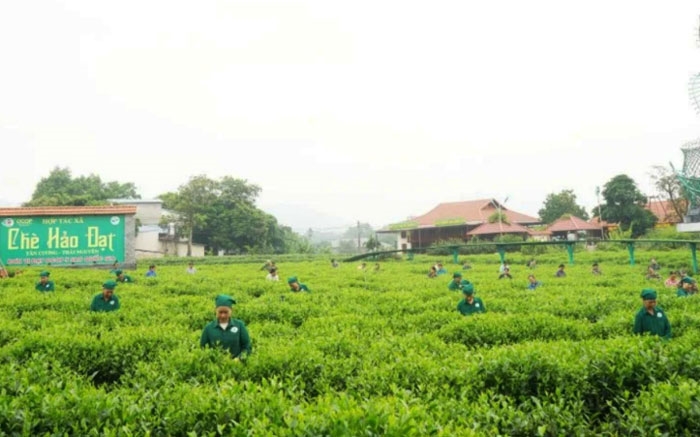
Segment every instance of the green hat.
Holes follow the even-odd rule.
[[[50,276],[50,273],[47,271],[44,271],[40,272],[39,276],[42,277],[46,277]]]
[[[641,295],[642,299],[647,300],[656,300],[657,296],[657,294],[655,290],[651,289],[643,289]]]
[[[298,282],[298,280],[296,276],[292,276],[288,278],[287,281],[289,284],[293,283]]]
[[[115,275],[119,276],[120,275],[123,273],[121,269],[118,269],[114,271]]]
[[[459,278],[457,277],[461,278],[462,277],[462,273],[458,272],[456,272],[453,274],[453,278]]]
[[[470,282],[467,281],[466,283],[461,286],[462,291],[464,294],[471,295],[474,293],[474,285]]]
[[[693,278],[686,276],[681,281],[681,283],[691,283],[689,284],[695,283],[695,280]]]
[[[223,306],[231,308],[237,302],[231,296],[225,295],[220,295],[216,296],[215,301],[216,307],[220,307]]]
[[[113,290],[116,288],[117,284],[115,281],[111,280],[108,280],[103,283],[103,287],[104,289]]]

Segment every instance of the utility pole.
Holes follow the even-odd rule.
[[[603,228],[601,224],[601,215],[600,192],[600,187],[596,185],[595,193],[597,197],[598,209],[598,223],[600,227],[601,225],[601,239],[605,239]]]
[[[357,234],[358,252],[362,251],[361,250],[361,245],[360,226],[360,222],[358,219],[357,224]]]
[[[503,235],[502,228],[502,205],[500,201],[497,205],[493,202],[492,198],[491,202],[493,205],[497,207],[499,223],[499,233],[501,237]],[[508,195],[503,201],[502,203],[504,203],[508,201],[509,197]]]

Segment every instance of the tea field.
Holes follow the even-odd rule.
[[[472,269],[463,272],[487,307],[487,313],[464,318],[455,310],[462,293],[447,290],[453,271],[462,269],[447,257],[419,255],[412,260],[382,261],[380,270],[357,270],[358,261],[331,268],[329,259],[278,262],[282,282],[267,282],[260,263],[198,264],[196,275],[185,274],[185,261],[160,265],[157,278],[144,278],[148,261],[129,274],[138,281],[116,287],[122,309],[112,313],[90,313],[90,301],[110,275],[104,270],[50,269],[57,291],[43,294],[33,290],[39,272],[31,269],[13,278],[0,280],[0,435],[51,435],[275,435],[512,436],[563,435],[697,435],[700,431],[700,296],[680,298],[660,281],[644,279],[645,268],[652,255],[663,265],[663,279],[671,268],[689,268],[688,249],[657,252],[637,250],[638,265],[629,266],[626,251],[576,253],[576,265],[567,266],[567,278],[554,278],[557,264],[568,262],[565,251],[540,255],[534,272],[544,286],[527,291],[527,255],[508,254],[514,280],[498,280],[498,255],[469,255]],[[237,298],[233,316],[245,321],[253,342],[253,352],[244,363],[234,361],[220,351],[199,348],[201,329],[214,318],[214,297],[222,292]],[[672,324],[673,337],[670,341],[632,335],[633,317],[641,306],[640,290],[649,286],[655,288]],[[295,274],[312,292],[291,293],[284,278]],[[439,259],[450,273],[431,279],[426,276],[431,265]],[[594,260],[600,262],[603,276],[592,276],[589,267]]]

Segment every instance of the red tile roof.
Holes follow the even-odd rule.
[[[604,220],[599,220],[598,217],[592,217],[592,218],[588,220],[588,223],[601,228],[614,227],[618,226],[618,224],[612,223],[610,223]]]
[[[594,231],[599,231],[600,227],[575,216],[571,215],[567,217],[559,219],[550,225],[547,230],[551,232],[585,231],[591,230]]]
[[[431,226],[429,227],[440,225],[440,222],[445,222],[453,220],[459,221],[460,220],[467,224],[474,224],[485,223],[488,219],[497,209],[492,203],[498,204],[498,202],[492,199],[480,199],[478,200],[441,203],[427,213],[411,220],[418,223],[420,227]],[[529,224],[540,223],[540,219],[510,210],[505,207],[501,206],[501,210],[510,223]]]
[[[649,201],[645,208],[653,213],[657,218],[659,224],[668,223],[674,224],[682,222],[682,218],[679,218],[670,200],[652,200],[654,201]]]
[[[518,224],[497,223],[485,223],[469,231],[466,235],[471,236],[477,235],[498,234],[502,233],[505,234],[526,234],[530,235],[531,231],[527,228]]]
[[[118,215],[125,214],[127,215],[136,213],[136,206],[119,205],[121,206],[86,206],[82,207],[76,206],[59,206],[37,207],[0,208],[0,217],[15,217],[38,216],[63,216],[86,215]]]

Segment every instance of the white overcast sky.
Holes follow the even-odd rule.
[[[194,175],[242,177],[263,188],[258,203],[263,209],[293,204],[353,223],[356,219],[379,226],[424,213],[438,203],[484,197],[506,198],[508,207],[536,216],[547,194],[571,187],[588,210],[595,205],[595,188],[621,172],[633,177],[645,193],[651,194],[650,166],[682,163],[681,145],[700,136],[700,119],[688,99],[688,81],[700,68],[700,50],[697,39],[700,4],[697,0],[649,1],[351,1],[4,1],[0,2],[0,202],[6,205],[28,201],[37,182],[55,166],[69,167],[75,176],[96,173],[106,181],[134,182],[145,199],[175,189]]]

